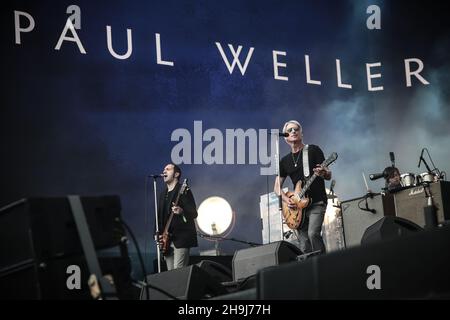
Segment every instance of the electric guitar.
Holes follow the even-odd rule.
[[[302,185],[302,181],[297,182],[296,190],[293,192],[288,191],[285,195],[293,200],[297,207],[290,208],[283,200],[282,204],[283,214],[285,222],[290,229],[296,229],[302,225],[304,221],[303,209],[307,208],[311,202],[309,198],[304,195],[308,190],[318,175],[314,173],[309,180],[308,179],[303,187]],[[333,152],[321,165],[326,167],[333,163],[337,158],[338,156],[336,152]]]
[[[162,235],[162,237],[160,241],[160,248],[163,255],[168,254],[170,249],[171,238],[171,234],[169,233],[169,229],[172,221],[173,219],[174,213],[171,209],[171,212],[164,229]],[[181,195],[183,195],[188,189],[187,179],[184,179],[182,186],[181,186],[174,203],[172,206],[178,206],[178,203]]]

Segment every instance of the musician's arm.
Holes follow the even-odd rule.
[[[315,172],[321,177],[326,180],[330,180],[332,176],[331,169],[330,171],[328,167],[322,167],[320,164],[324,162],[325,158],[325,157],[322,150],[318,147],[317,148],[318,150],[316,158],[316,164],[317,162],[316,168],[313,169],[314,173]]]
[[[180,202],[180,206],[182,207],[184,216],[187,218],[193,219],[197,218],[198,214],[194,197],[190,189],[186,192],[186,194],[181,197]]]
[[[280,195],[279,191],[281,190],[281,194],[282,198],[282,200],[288,203],[289,202],[289,198],[286,195],[281,189],[282,189],[283,184],[286,178],[287,177],[279,177],[277,176],[275,180],[274,186],[274,190],[275,194]],[[281,184],[281,188],[280,186]]]

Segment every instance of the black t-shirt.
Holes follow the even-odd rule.
[[[280,162],[280,176],[284,178],[288,176],[291,178],[294,187],[299,180],[302,180],[302,185],[306,184],[303,169],[303,149],[294,154],[290,153],[283,157]],[[312,203],[323,201],[327,204],[327,198],[325,188],[325,183],[323,177],[317,177],[310,187],[306,194],[312,201]],[[313,171],[317,164],[321,164],[325,159],[323,152],[317,145],[309,145],[308,149],[309,167],[310,174],[308,178],[312,176],[314,172]],[[295,168],[295,162],[297,165]]]

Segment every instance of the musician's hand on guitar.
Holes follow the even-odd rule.
[[[155,240],[158,246],[161,248],[163,237],[162,235],[157,235],[159,236],[155,237]]]
[[[173,204],[172,209],[173,213],[176,214],[182,214],[184,210],[182,210],[184,209],[180,207],[175,205],[175,203],[171,203]]]
[[[292,198],[285,195],[283,197],[283,201],[287,204],[289,208],[296,208],[297,206],[293,199]]]
[[[317,175],[323,178],[327,178],[330,172],[327,167],[323,166],[319,164],[313,170]]]

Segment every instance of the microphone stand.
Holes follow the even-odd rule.
[[[276,174],[278,181],[278,191],[279,195],[278,200],[278,206],[280,221],[280,232],[281,240],[284,240],[283,216],[282,207],[282,201],[280,171],[280,164],[279,143],[279,136],[280,138],[279,132],[277,135],[275,152],[276,164]],[[269,242],[270,244],[270,240],[269,238]]]
[[[423,157],[421,155],[420,160],[420,161],[424,163],[426,168],[428,172],[429,173],[433,172],[432,171],[427,163]]]
[[[154,202],[155,214],[155,221],[156,237],[155,242],[156,240],[157,253],[158,269],[158,273],[162,272],[161,271],[161,259],[160,248],[158,244],[159,240],[159,228],[158,209],[157,199],[156,188],[156,179],[159,177],[154,175],[152,176],[153,180]]]

